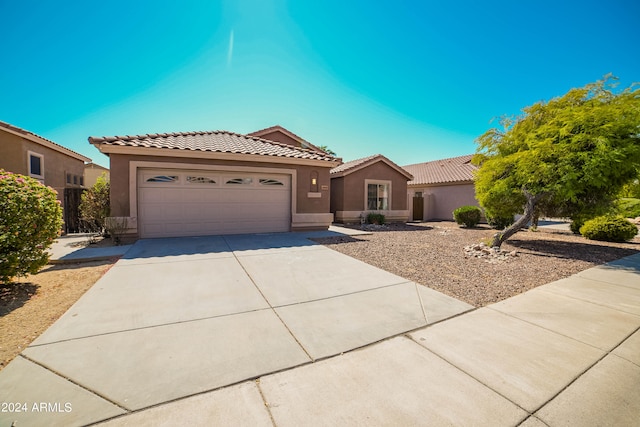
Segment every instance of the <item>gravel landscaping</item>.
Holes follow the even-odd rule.
[[[481,258],[473,255],[483,252],[481,247],[470,248],[489,239],[496,231],[485,225],[470,229],[462,228],[455,223],[443,221],[414,224],[393,224],[373,229],[371,235],[314,239],[330,248],[479,307],[505,299],[541,285],[565,278],[588,268],[640,252],[640,237],[628,243],[614,243],[591,241],[568,232],[544,230],[534,232],[525,230],[519,232],[502,246],[503,255],[496,257],[485,254]]]

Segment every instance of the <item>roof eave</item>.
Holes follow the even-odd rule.
[[[408,172],[392,162],[382,155],[378,155],[360,164],[346,170],[334,173],[331,174],[331,178],[336,178],[343,177],[350,174],[363,169],[377,162],[381,161],[407,178],[407,180],[411,180],[414,178],[413,175]]]
[[[84,162],[90,162],[93,160],[90,158],[75,152],[65,147],[47,140],[27,131],[24,133],[4,126],[0,128],[1,129],[12,134],[39,144],[46,147],[81,161]]]
[[[278,156],[254,154],[191,150],[166,148],[125,146],[121,145],[114,145],[97,142],[91,142],[102,154],[149,155],[164,157],[197,158],[216,160],[251,161],[265,163],[274,163],[304,165],[332,168],[340,164],[339,159],[335,160],[329,160],[311,159],[294,157]]]

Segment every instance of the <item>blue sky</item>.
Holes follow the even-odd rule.
[[[527,105],[556,96],[612,73],[619,77],[622,88],[640,80],[640,3],[634,0],[582,1],[323,1],[242,0],[232,1],[114,0],[107,2],[0,0],[2,53],[0,61],[0,119],[36,133],[92,158],[97,163],[108,166],[108,159],[88,143],[87,137],[219,129],[245,133],[279,124],[317,145],[327,145],[346,161],[380,152],[401,165],[473,153],[477,136],[498,123],[490,120],[503,115],[516,115]]]

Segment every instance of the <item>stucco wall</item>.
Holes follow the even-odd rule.
[[[43,156],[44,184],[53,188],[58,192],[58,199],[63,203],[64,195],[64,188],[69,187],[80,187],[79,178],[83,177],[84,169],[84,162],[16,135],[0,130],[0,167],[8,171],[25,175],[29,175],[28,157],[29,151]],[[78,177],[78,184],[73,184],[73,178],[71,184],[66,183],[67,172],[73,176]]]
[[[113,216],[129,216],[131,211],[130,204],[129,184],[131,179],[129,165],[131,161],[146,162],[173,163],[203,165],[210,165],[214,170],[216,166],[243,166],[261,168],[293,169],[297,171],[296,205],[295,209],[297,214],[314,213],[330,213],[329,187],[330,183],[329,172],[330,168],[272,163],[263,163],[236,161],[228,161],[194,158],[178,158],[159,156],[149,156],[114,154],[110,154],[111,207]],[[309,192],[312,192],[311,179],[313,172],[317,173],[317,187],[318,191],[310,196]]]
[[[391,181],[391,210],[407,210],[407,178],[383,162],[377,162],[362,169],[349,174],[343,177],[331,179],[333,183],[332,192],[336,186],[336,195],[331,195],[335,202],[332,206],[332,211],[361,211],[366,210],[366,197],[365,180],[376,180]]]
[[[464,184],[452,185],[430,186],[414,187],[408,188],[409,200],[413,200],[414,193],[418,191],[423,192],[424,202],[425,203],[423,220],[453,220],[453,212],[456,208],[467,205],[473,205],[478,206],[478,202],[475,198],[475,191],[473,183],[462,183]],[[413,206],[410,202],[410,218],[413,218]]]
[[[274,130],[274,131],[263,135],[258,137],[260,138],[272,141],[280,142],[286,144],[291,145],[295,147],[301,147],[301,143],[278,130]]]

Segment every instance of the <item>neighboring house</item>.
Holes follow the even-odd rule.
[[[478,205],[475,195],[473,172],[478,168],[471,163],[472,155],[463,156],[404,166],[402,167],[414,176],[413,180],[408,183],[408,190],[410,214],[410,218],[417,221],[436,220],[452,220],[453,212],[456,208],[467,205]]]
[[[109,169],[94,163],[87,163],[84,167],[84,175],[85,187],[89,188],[96,184],[98,178],[104,174],[105,174],[107,181],[109,180]]]
[[[278,125],[249,133],[248,135],[276,142],[279,142],[299,148],[302,148],[326,154],[323,150],[307,141],[290,131]]]
[[[341,160],[316,149],[299,147],[300,141],[284,128],[274,127],[266,135],[272,140],[224,131],[152,134],[134,136],[90,137],[88,141],[110,157],[111,185],[111,213],[122,222],[126,221],[127,232],[143,237],[193,236],[204,235],[327,229],[333,217],[329,209],[330,169],[340,164]]]
[[[359,223],[369,212],[376,212],[384,214],[387,222],[406,222],[409,216],[409,212],[407,204],[407,182],[413,178],[411,174],[382,155],[375,155],[351,161],[338,166],[331,170],[331,212],[335,215],[335,222],[346,223]]]
[[[77,232],[78,208],[80,200],[80,195],[84,186],[84,164],[91,161],[91,159],[58,144],[33,133],[7,123],[0,121],[0,167],[8,171],[32,177],[57,191],[57,197],[64,208],[65,232]]]

